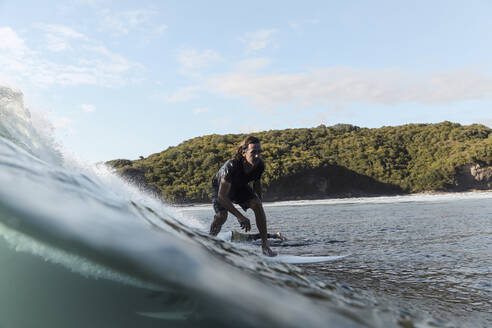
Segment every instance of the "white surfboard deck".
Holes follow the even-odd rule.
[[[330,262],[345,258],[350,254],[335,256],[302,256],[283,254],[279,254],[274,257],[270,257],[263,255],[261,256],[267,260],[281,262],[292,264],[308,264],[313,263]]]
[[[232,237],[232,231],[228,231],[224,232],[220,232],[216,237],[219,239],[226,241],[231,241]]]

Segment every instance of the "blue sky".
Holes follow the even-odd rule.
[[[132,159],[158,152],[193,137],[216,133],[221,134],[348,123],[364,127],[377,127],[410,123],[432,123],[446,120],[464,124],[479,123],[492,126],[492,1],[271,1],[119,1],[97,0],[47,1],[0,0],[0,83],[20,88],[30,109],[45,112],[56,127],[56,135],[67,149],[92,162],[120,158]]]

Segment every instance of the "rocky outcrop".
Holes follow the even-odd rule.
[[[117,170],[118,174],[131,184],[136,185],[140,189],[145,192],[149,193],[153,195],[157,198],[161,198],[162,194],[161,190],[153,186],[147,184],[144,171],[140,169],[131,167],[126,167]]]
[[[407,192],[397,186],[377,181],[367,176],[359,174],[344,167],[334,165],[330,165],[297,173],[292,175],[283,177],[271,184],[264,194],[264,200],[269,201],[291,200],[302,199],[320,199],[337,197],[355,197],[385,195],[403,194]]]
[[[492,166],[488,165],[484,165],[476,163],[470,163],[457,168],[456,173],[456,177],[454,185],[451,189],[454,191],[477,190],[487,190],[492,189]]]

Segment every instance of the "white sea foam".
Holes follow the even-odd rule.
[[[181,222],[195,228],[202,228],[201,224],[195,219],[175,210],[172,206],[166,205],[160,200],[124,180],[116,174],[114,170],[102,164],[91,164],[67,149],[53,137],[55,128],[46,115],[41,112],[31,113],[24,103],[24,97],[21,91],[17,89],[0,85],[0,135],[11,141],[38,158],[50,164],[61,166],[75,175],[83,175],[89,178],[93,183],[99,187],[99,196],[103,198],[114,197],[119,201],[134,202],[146,207],[152,208],[155,212],[176,218]]]
[[[90,164],[72,153],[63,150],[62,146],[53,139],[53,127],[43,114],[33,116],[24,105],[22,92],[14,89],[0,86],[0,136],[3,140],[3,147],[0,152],[4,156],[5,164],[12,168],[17,167],[17,171],[3,171],[4,175],[3,185],[0,189],[6,197],[12,198],[9,203],[20,208],[34,206],[47,215],[64,216],[68,220],[82,221],[71,223],[83,227],[87,216],[94,215],[88,202],[77,202],[78,199],[100,200],[109,205],[132,210],[129,204],[133,202],[142,208],[147,207],[162,217],[171,217],[193,227],[201,227],[197,220],[180,214],[171,207],[120,178],[112,169],[102,164]],[[144,288],[156,289],[156,287],[98,264],[76,254],[52,247],[6,226],[0,222],[0,234],[15,251],[34,254],[52,263],[58,264],[80,274],[97,279],[107,279]],[[126,215],[111,215],[115,226],[122,225],[128,220],[139,220],[139,213],[126,212]],[[62,206],[58,204],[62,190],[73,192],[74,197]],[[36,183],[31,184],[30,179],[43,180],[44,191],[35,192]],[[14,176],[23,167],[29,175]],[[105,213],[106,209],[101,205],[98,213]],[[13,191],[11,187],[12,183],[17,183],[17,188]],[[72,215],[77,212],[81,215]],[[20,194],[24,197],[14,196]],[[2,220],[6,219],[2,214]]]
[[[173,207],[164,203],[164,202],[152,195],[143,191],[135,185],[129,183],[120,177],[115,172],[115,170],[103,164],[97,164],[86,167],[86,170],[93,173],[102,184],[119,198],[134,202],[142,206],[148,207],[157,213],[159,213],[166,217],[172,217],[185,224],[191,227],[199,229],[203,229],[203,225],[193,217],[180,212]]]
[[[415,202],[434,202],[471,199],[492,199],[492,191],[476,191],[472,192],[446,193],[427,194],[423,193],[406,195],[390,196],[368,197],[337,198],[313,200],[299,200],[270,202],[265,202],[262,204],[266,207],[297,206],[326,205],[351,204],[379,204],[392,203]],[[196,205],[192,205],[179,207],[179,211],[185,212],[204,209],[211,208],[211,204],[200,204]]]
[[[371,197],[349,198],[337,198],[333,199],[311,200],[282,201],[263,204],[267,207],[280,206],[298,206],[321,205],[353,204],[368,204],[372,203],[377,204],[411,202],[433,202],[472,199],[488,199],[492,198],[492,192],[488,191],[482,191],[478,192],[471,192],[449,193],[427,194],[423,193],[407,195]]]
[[[0,86],[0,136],[7,138],[38,158],[51,164],[60,165],[63,161],[62,155],[53,137],[53,129],[42,116],[37,114],[32,117],[30,112],[24,104],[23,95],[21,91],[8,87]]]

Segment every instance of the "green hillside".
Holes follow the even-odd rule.
[[[444,122],[437,124],[411,124],[400,126],[371,129],[342,124],[329,127],[322,125],[315,128],[272,130],[253,134],[261,139],[266,168],[262,182],[267,196],[270,187],[277,185],[282,181],[289,181],[289,176],[301,179],[304,174],[322,171],[330,182],[329,174],[338,175],[342,172],[349,172],[345,181],[339,179],[328,184],[326,195],[331,194],[345,184],[357,185],[357,181],[348,181],[356,179],[368,179],[365,183],[383,184],[401,192],[416,192],[445,190],[453,186],[456,176],[457,168],[468,163],[478,163],[489,166],[492,162],[492,129],[476,124],[465,126],[449,122]],[[143,171],[147,184],[162,191],[163,197],[170,201],[207,201],[210,196],[210,180],[218,169],[227,159],[231,158],[235,148],[246,135],[242,134],[229,135],[211,135],[194,138],[143,159],[134,161],[124,160],[116,160],[107,162],[121,171],[131,168]]]

